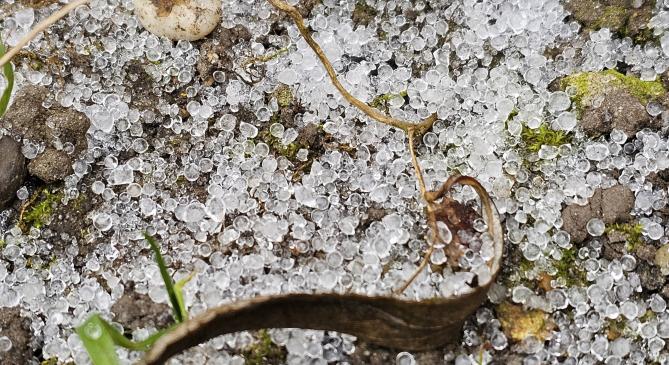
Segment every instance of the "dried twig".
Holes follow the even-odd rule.
[[[388,296],[371,296],[352,294],[291,294],[260,297],[238,301],[210,309],[181,324],[158,340],[139,363],[146,365],[162,364],[174,355],[223,334],[265,328],[299,328],[329,330],[352,334],[375,344],[398,349],[419,351],[442,347],[447,343],[458,340],[463,323],[487,298],[487,293],[500,269],[503,247],[503,237],[502,226],[490,196],[474,178],[460,176],[449,179],[444,185],[449,188],[456,183],[473,186],[480,196],[483,215],[494,243],[494,256],[488,263],[491,275],[470,291],[449,297],[439,297],[418,301]],[[433,194],[436,200],[441,195]]]

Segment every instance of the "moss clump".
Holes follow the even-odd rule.
[[[544,144],[557,147],[571,142],[572,138],[571,134],[566,133],[563,131],[557,131],[550,128],[544,123],[536,129],[531,129],[524,124],[521,133],[521,137],[528,151],[534,153],[538,152]]]
[[[292,105],[294,101],[294,96],[292,91],[289,86],[285,85],[281,85],[274,91],[273,95],[276,97],[279,108],[284,108],[288,107]]]
[[[575,286],[584,286],[587,282],[586,272],[577,261],[576,252],[574,248],[562,250],[562,259],[553,261],[553,266],[557,272],[555,276],[564,280],[568,287]]]
[[[605,226],[605,234],[609,234],[615,232],[623,234],[626,236],[626,247],[628,251],[632,252],[636,250],[643,242],[642,235],[643,237],[643,226],[639,223],[626,223],[622,224],[616,223]]]
[[[51,192],[48,188],[44,188],[33,197],[25,208],[19,220],[19,226],[23,231],[27,231],[31,227],[37,228],[39,229],[49,222],[50,219],[56,205],[60,203],[63,197],[63,192]]]
[[[606,320],[605,328],[605,332],[608,340],[612,341],[618,338],[624,334],[624,333],[629,332],[625,323],[624,317],[621,316],[614,320],[610,319]]]
[[[397,97],[401,97],[403,98],[407,96],[407,92],[408,91],[404,90],[396,94],[394,93],[388,93],[380,95],[374,98],[368,105],[372,107],[378,109],[383,110],[387,112],[388,110],[388,105],[389,101]]]
[[[302,146],[299,144],[294,142],[287,145],[284,145],[280,139],[274,136],[270,133],[269,129],[262,129],[258,134],[258,138],[263,142],[267,144],[271,149],[276,151],[280,155],[286,157],[288,160],[293,161],[295,160],[297,153]],[[274,123],[271,119],[270,121]]]
[[[35,270],[46,270],[52,267],[57,261],[57,257],[53,254],[49,259],[48,261],[43,261],[40,259],[38,264],[32,257],[27,259],[26,263],[26,267],[28,267]]]
[[[625,75],[615,70],[606,70],[599,72],[583,72],[570,75],[561,80],[561,86],[563,90],[569,87],[574,87],[574,93],[572,99],[576,104],[577,112],[582,111],[585,107],[590,106],[594,98],[609,91],[623,89],[627,91],[644,105],[649,101],[661,97],[667,92],[661,81],[643,81],[636,77]]]
[[[245,365],[265,365],[269,364],[276,365],[285,363],[287,354],[284,348],[273,343],[267,330],[262,330],[258,332],[258,341],[243,351],[243,355],[246,361]]]
[[[539,310],[525,310],[522,306],[509,303],[510,302],[504,302],[497,306],[496,311],[503,331],[509,339],[519,342],[530,336],[534,336],[541,341],[545,340],[550,334],[555,325],[547,314]]]
[[[608,28],[617,31],[623,28],[627,22],[628,12],[624,7],[618,6],[609,6],[604,9],[603,14],[593,22],[593,26],[597,29],[604,28]]]

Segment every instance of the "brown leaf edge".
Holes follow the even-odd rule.
[[[488,263],[492,274],[491,279],[468,293],[452,297],[414,301],[391,296],[367,296],[355,294],[292,294],[256,297],[213,308],[183,323],[157,341],[140,363],[148,365],[161,364],[176,354],[221,335],[247,330],[256,330],[266,328],[298,328],[335,331],[350,334],[381,346],[411,351],[422,351],[440,347],[459,339],[463,322],[487,299],[487,294],[500,269],[504,243],[502,227],[496,207],[488,194],[476,179],[465,176],[458,176],[450,179],[434,196],[442,196],[454,184],[471,185],[480,197],[483,215],[494,242],[495,255]]]

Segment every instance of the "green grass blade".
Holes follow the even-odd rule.
[[[7,81],[7,86],[3,92],[0,98],[0,117],[2,117],[6,111],[9,103],[14,84],[14,76],[13,67],[10,61],[4,65],[3,70],[4,74]],[[4,55],[6,50],[1,38],[0,40],[0,58]]]
[[[161,337],[172,329],[172,327],[162,330],[158,331],[150,336],[144,340],[140,341],[132,341],[126,337],[108,322],[96,315],[100,320],[103,326],[114,342],[118,346],[123,347],[130,350],[139,351],[146,351]]]
[[[97,315],[93,315],[80,326],[76,328],[76,332],[82,341],[91,361],[95,365],[118,365],[120,362],[116,353],[114,340],[108,332],[104,321]]]
[[[173,326],[163,330],[158,331],[142,341],[133,341],[127,338],[108,322],[101,318],[98,314],[94,314],[83,324],[75,329],[80,337],[94,365],[116,365],[120,363],[115,350],[116,346],[123,347],[130,350],[139,351],[147,351],[158,339],[171,330]]]
[[[195,273],[191,273],[188,277],[178,281],[174,286],[175,292],[181,313],[181,315],[184,320],[188,319],[188,315],[184,301],[183,294],[183,287],[193,278]]]
[[[175,290],[173,282],[167,270],[166,265],[160,252],[160,249],[154,239],[146,234],[145,235],[145,239],[149,244],[155,255],[155,259],[157,263],[171,303],[175,322],[179,323],[183,322],[184,318],[182,315],[186,310],[182,307],[183,297],[180,302]]]

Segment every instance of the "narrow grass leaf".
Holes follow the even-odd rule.
[[[108,322],[101,318],[100,319],[101,323],[107,332],[113,340],[115,345],[131,350],[138,351],[147,351],[159,338],[172,329],[171,327],[163,330],[158,331],[150,336],[144,340],[140,341],[132,341],[126,337]]]
[[[175,322],[179,323],[183,322],[184,318],[182,314],[185,310],[179,300],[175,291],[173,282],[167,270],[167,267],[161,254],[160,249],[154,239],[145,233],[145,239],[149,244],[154,253],[156,262],[157,262],[163,280],[171,303]]]
[[[173,326],[163,330],[158,331],[142,341],[133,341],[127,338],[113,326],[98,315],[94,314],[83,324],[76,329],[77,334],[79,335],[94,365],[115,365],[120,363],[115,351],[116,345],[130,350],[139,351],[147,351],[158,339],[171,330]]]
[[[7,85],[5,89],[0,97],[0,117],[2,117],[6,111],[9,103],[14,84],[14,76],[13,67],[10,61],[4,65],[3,70],[4,74],[7,81]],[[1,38],[0,39],[0,58],[4,55],[6,50]]]
[[[82,341],[91,361],[95,365],[118,365],[120,362],[116,353],[114,340],[106,328],[105,323],[98,315],[93,315],[85,322],[80,326],[76,328],[76,332]]]

